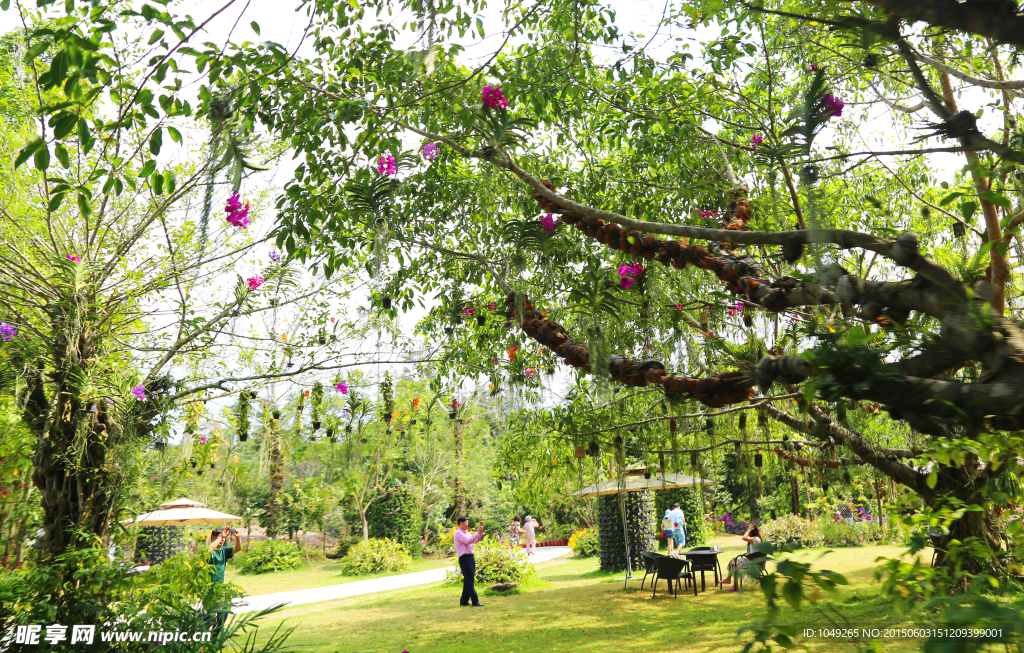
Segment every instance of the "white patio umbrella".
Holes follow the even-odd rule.
[[[204,504],[183,498],[168,503],[162,504],[161,509],[145,513],[133,519],[124,520],[120,524],[143,526],[174,526],[194,524],[215,524],[234,521],[241,521],[242,517],[206,508]]]

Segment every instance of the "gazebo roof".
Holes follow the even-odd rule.
[[[643,470],[627,469],[624,487],[618,478],[599,482],[574,492],[572,496],[588,497],[626,492],[652,491],[714,484],[714,481],[682,474],[660,472],[647,479],[643,477]]]

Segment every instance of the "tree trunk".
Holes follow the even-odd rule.
[[[17,530],[17,540],[15,545],[14,562],[13,568],[17,569],[21,567],[23,560],[23,547],[24,541],[27,535],[27,518],[23,517],[20,521]]]
[[[281,444],[276,420],[271,420],[270,428],[271,446],[270,487],[270,493],[268,504],[267,537],[271,539],[276,538],[280,524],[280,514],[281,506],[280,499],[283,483],[284,457],[281,450]]]
[[[799,482],[796,475],[791,474],[790,477],[791,512],[791,513],[800,516],[800,491]]]
[[[367,509],[360,507],[359,510],[359,515],[361,520],[363,541],[368,541],[369,537],[369,532],[367,514]]]
[[[462,437],[462,427],[461,420],[455,420],[454,425],[454,433],[455,455],[456,460],[455,467],[455,476],[453,480],[454,494],[454,502],[456,510],[456,518],[466,516],[466,499],[463,486],[462,477],[464,470],[464,453]]]

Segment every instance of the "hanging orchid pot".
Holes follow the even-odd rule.
[[[312,429],[314,432],[320,429],[321,425],[321,421],[313,421],[311,424]]]
[[[158,441],[154,442],[154,448],[158,451],[162,451],[166,448],[166,443],[162,441]]]
[[[250,391],[249,394],[251,399],[256,399],[257,397],[257,392],[255,391]]]
[[[964,237],[966,233],[966,228],[965,223],[958,220],[953,225],[953,234],[955,238],[959,239]]]
[[[705,427],[707,432],[712,433],[714,432],[714,423],[713,419],[709,418],[707,418],[705,423]]]
[[[822,484],[822,488],[823,492],[828,493],[829,489],[829,483],[827,482],[823,482]]]
[[[478,326],[482,327],[486,325],[486,319],[484,315],[478,315],[476,319],[477,321]]]
[[[334,440],[334,430],[331,426],[326,429],[326,436],[330,439]]]
[[[404,430],[400,430],[399,435],[400,437],[404,437],[406,433],[406,431]],[[486,440],[484,443],[486,444]]]
[[[212,463],[211,461],[210,466],[211,469],[216,469],[216,463]]]
[[[556,368],[553,366],[549,366],[546,370],[546,374],[549,376],[553,376],[556,372]]]
[[[97,406],[95,402],[86,402],[85,412],[88,414],[95,414],[97,411]]]
[[[735,453],[738,457],[741,453],[741,443],[737,440],[734,444]]]
[[[346,425],[345,430],[346,433],[351,433],[352,429],[351,425]]]
[[[600,445],[595,439],[589,443],[587,451],[590,456],[595,457],[600,456]]]
[[[197,476],[202,476],[203,474],[203,470],[199,469],[196,473]]]
[[[332,434],[331,436],[330,434],[329,440],[331,443],[335,443],[337,442],[337,438]]]
[[[392,419],[392,415],[391,413],[387,413],[383,415],[383,419],[385,423],[390,423]]]
[[[248,438],[248,433],[243,431],[238,434],[239,441],[244,442],[246,442]]]
[[[695,470],[698,466],[698,454],[696,451],[692,451],[690,455],[690,460],[691,468]]]
[[[417,424],[417,420],[414,419],[410,421],[410,425],[415,425]]]
[[[194,470],[196,468],[198,464],[197,461],[193,460],[189,462],[191,462],[191,466]]]
[[[742,432],[746,430],[747,417],[746,413],[741,413],[739,419],[739,428]]]
[[[392,305],[392,301],[390,297],[384,296],[386,297],[382,297],[381,304],[384,310],[390,310]]]
[[[763,456],[761,452],[757,450],[754,457],[754,461],[755,467],[760,468],[763,466]]]
[[[444,330],[446,335],[451,336],[453,333],[453,327],[449,326],[448,326],[444,328]]]
[[[390,435],[392,433],[392,429],[390,427],[386,429],[386,434]]]
[[[678,424],[677,422],[677,418],[673,416],[669,420],[669,429],[672,436],[675,436],[677,433]]]
[[[318,337],[318,344],[321,345],[325,345],[326,343],[326,337],[322,335]]]
[[[645,471],[644,473],[644,477],[646,480],[650,480],[652,476],[652,473],[648,471]]]
[[[453,409],[449,412],[449,416],[451,420],[456,420],[458,415],[457,410],[458,409]]]
[[[801,451],[803,446],[801,442],[797,441],[795,442],[794,443],[794,447],[796,451]]]
[[[273,419],[275,420],[279,420],[281,416],[281,415],[280,411],[275,410],[272,414]]]
[[[587,446],[574,446],[574,452],[575,458],[580,459],[585,458],[587,451]]]

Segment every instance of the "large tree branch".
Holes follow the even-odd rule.
[[[1024,18],[1015,7],[1017,3],[997,0],[864,0],[865,3],[879,8],[891,15],[914,21],[924,21],[934,26],[991,37],[998,41],[1024,48]]]

